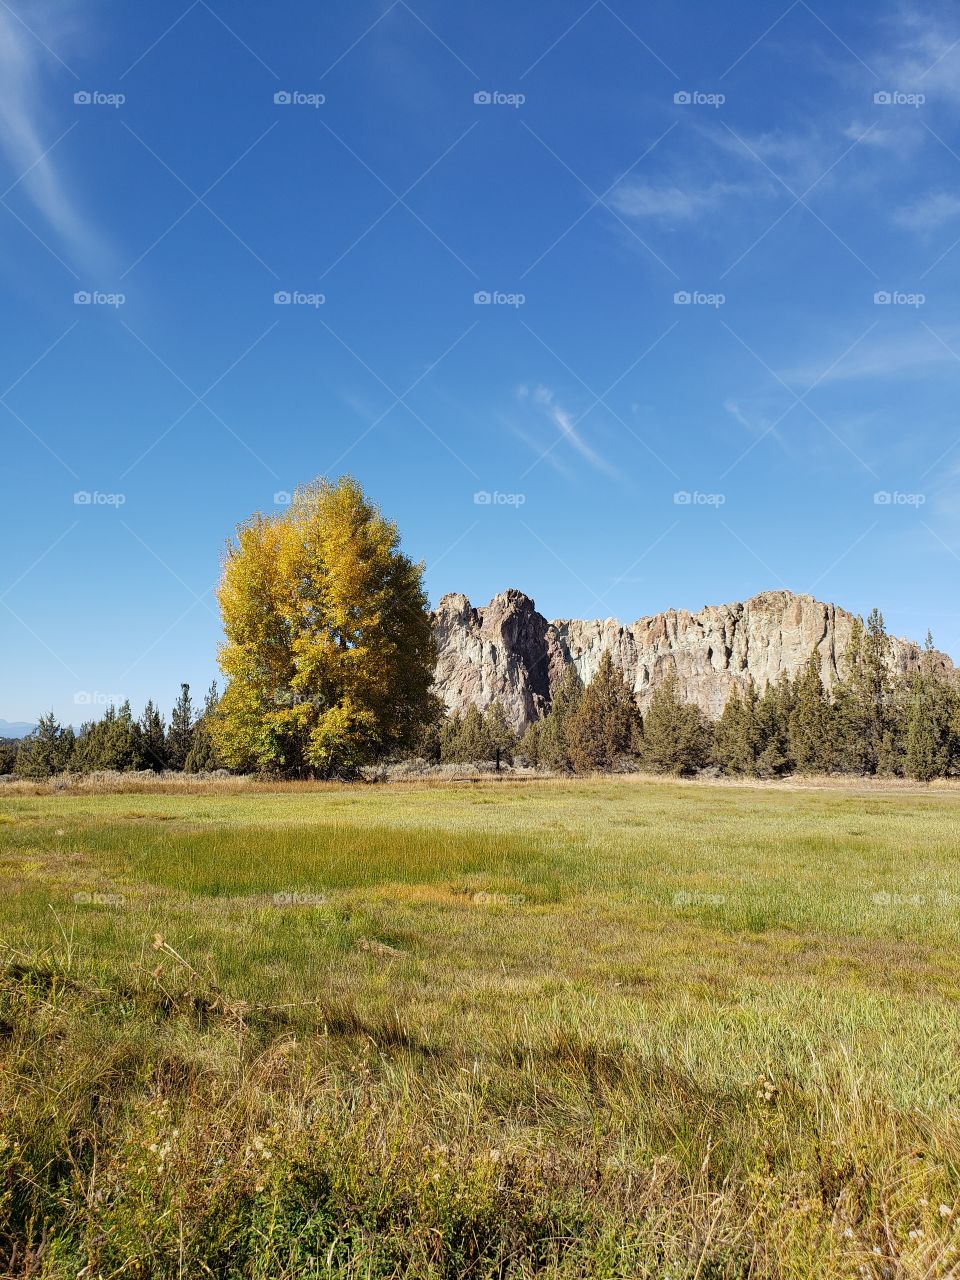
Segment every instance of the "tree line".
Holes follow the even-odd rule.
[[[602,656],[596,673],[584,688],[573,664],[568,666],[554,695],[549,714],[530,725],[522,737],[511,734],[501,707],[495,702],[482,714],[474,708],[448,717],[436,739],[436,758],[447,761],[517,759],[536,768],[581,773],[631,767],[684,776],[710,767],[733,776],[771,778],[794,772],[902,776],[925,781],[960,774],[960,688],[941,673],[929,633],[915,672],[894,674],[891,663],[891,644],[882,615],[875,609],[865,623],[856,618],[838,678],[829,690],[824,686],[816,651],[793,677],[786,674],[759,693],[753,682],[734,688],[719,719],[713,723],[694,705],[683,701],[675,672],[662,679],[642,717],[608,650]]]
[[[140,717],[134,719],[129,701],[107,707],[101,719],[84,723],[79,730],[61,726],[52,712],[42,716],[33,732],[18,742],[4,742],[0,756],[0,773],[10,772],[27,779],[42,779],[66,772],[81,774],[99,771],[180,771],[191,773],[211,771],[223,766],[214,742],[212,727],[219,699],[215,681],[211,686],[198,713],[194,708],[189,684],[183,683],[168,724],[153,700],[148,701]]]
[[[0,742],[0,772],[41,779],[64,771],[137,770],[231,771],[289,777],[350,777],[371,763],[413,758],[462,763],[519,759],[536,768],[583,773],[638,765],[658,772],[688,774],[710,767],[736,776],[773,777],[793,771],[902,775],[924,780],[960,773],[960,690],[939,671],[930,636],[914,672],[894,674],[890,641],[880,612],[855,621],[838,680],[825,689],[815,652],[800,671],[763,689],[736,686],[715,724],[682,698],[675,673],[660,681],[643,716],[607,651],[585,688],[571,663],[554,691],[550,711],[517,739],[500,704],[447,715],[433,688],[437,649],[420,565],[401,552],[398,529],[366,498],[358,482],[346,476],[334,483],[322,478],[298,490],[288,508],[244,521],[227,549],[218,595],[225,633],[218,660],[228,683],[220,698],[214,684],[197,714],[186,683],[167,723],[152,700],[136,720],[127,701],[75,732],[48,714],[21,743]]]

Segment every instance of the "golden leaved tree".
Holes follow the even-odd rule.
[[[236,540],[228,544],[218,595],[226,638],[218,658],[229,683],[216,711],[214,735],[224,761],[236,769],[262,768],[300,775],[348,773],[379,755],[410,748],[437,710],[431,691],[436,653],[422,576],[423,569],[400,552],[396,524],[385,520],[354,480],[346,476],[334,484],[321,479],[297,491],[290,505],[278,515],[256,515],[238,528]]]

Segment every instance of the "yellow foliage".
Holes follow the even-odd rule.
[[[335,484],[321,479],[297,491],[289,508],[274,516],[256,515],[238,528],[236,540],[228,546],[218,593],[226,639],[218,658],[229,683],[218,708],[213,734],[225,761],[234,768],[261,767],[299,773],[316,770],[325,774],[347,771],[381,753],[410,746],[434,711],[431,687],[435,652],[421,569],[400,552],[398,531],[364,496],[358,483],[346,476]]]

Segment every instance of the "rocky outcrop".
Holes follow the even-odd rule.
[[[676,671],[683,695],[713,718],[719,715],[734,685],[745,685],[751,676],[760,691],[785,672],[792,676],[815,651],[827,686],[835,681],[855,616],[834,605],[784,591],[762,593],[744,602],[706,607],[696,613],[671,609],[624,626],[615,620],[546,620],[527,595],[512,589],[496,596],[487,607],[474,608],[463,594],[444,595],[433,617],[438,647],[436,687],[449,708],[462,710],[472,704],[482,708],[499,698],[517,731],[549,711],[551,694],[567,662],[573,662],[585,683],[591,678],[605,649],[609,649],[643,711],[657,685],[669,671]],[[919,661],[920,648],[909,640],[892,640],[891,662],[897,671],[912,671]],[[935,659],[941,670],[953,674],[953,663],[940,653]]]

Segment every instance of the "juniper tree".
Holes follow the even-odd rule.
[[[194,714],[189,684],[184,682],[180,688],[180,694],[172,711],[166,741],[166,755],[169,768],[183,770],[191,747],[194,725]]]
[[[486,758],[503,759],[511,763],[518,744],[517,736],[510,726],[502,704],[498,699],[488,705],[484,713],[484,727]]]
[[[918,670],[910,677],[905,729],[905,771],[910,777],[923,781],[944,775],[949,771],[955,747],[955,723],[958,701],[955,691],[939,676],[934,667],[932,636],[928,632]]]
[[[839,761],[842,767],[853,772],[875,773],[887,764],[892,748],[892,703],[893,684],[889,666],[890,644],[882,616],[877,609],[872,609],[865,626],[859,618],[854,620],[843,664],[842,676],[835,689],[834,699]]]
[[[832,767],[835,757],[833,738],[834,732],[832,707],[821,677],[819,661],[814,650],[803,668],[798,672],[793,683],[793,701],[788,720],[789,751],[794,768],[807,773],[826,772]]]
[[[462,743],[463,717],[455,711],[448,714],[440,730],[440,758],[444,763],[459,762],[462,758]]]
[[[531,722],[523,733],[518,746],[519,753],[527,764],[535,768],[541,767],[541,743],[544,726],[548,717]]]
[[[684,702],[680,695],[678,682],[675,672],[671,672],[656,688],[643,720],[642,758],[646,766],[656,771],[680,775],[692,773],[707,764],[710,752],[710,731],[698,706]]]
[[[147,703],[139,721],[134,727],[135,753],[135,762],[137,767],[162,772],[166,765],[166,734],[163,718],[151,698]]]
[[[789,719],[793,702],[792,684],[785,672],[777,680],[768,684],[757,704],[756,713],[758,749],[755,765],[755,775],[762,777],[775,776],[784,772],[789,768],[791,761],[789,746]]]
[[[734,685],[715,728],[714,745],[714,757],[717,764],[724,772],[751,776],[755,774],[760,747],[758,716],[758,697],[754,683],[751,677],[742,691],[739,685]]]
[[[539,766],[562,771],[572,768],[568,728],[580,705],[583,695],[583,685],[575,666],[571,661],[565,667],[559,682],[553,694],[549,713],[540,723],[536,738],[537,762]]]
[[[219,753],[211,728],[214,716],[219,704],[219,698],[216,681],[212,681],[205,697],[203,712],[193,729],[191,745],[184,764],[184,771],[188,773],[209,772],[223,767],[223,761]]]
[[[15,772],[22,777],[32,779],[44,779],[68,769],[74,746],[74,734],[72,729],[64,730],[51,710],[48,714],[41,716],[35,729],[21,741],[16,755]]]
[[[629,752],[633,743],[638,714],[635,702],[619,671],[614,665],[610,651],[604,650],[597,669],[565,726],[565,735],[571,763],[577,772],[608,769],[622,756]]]

